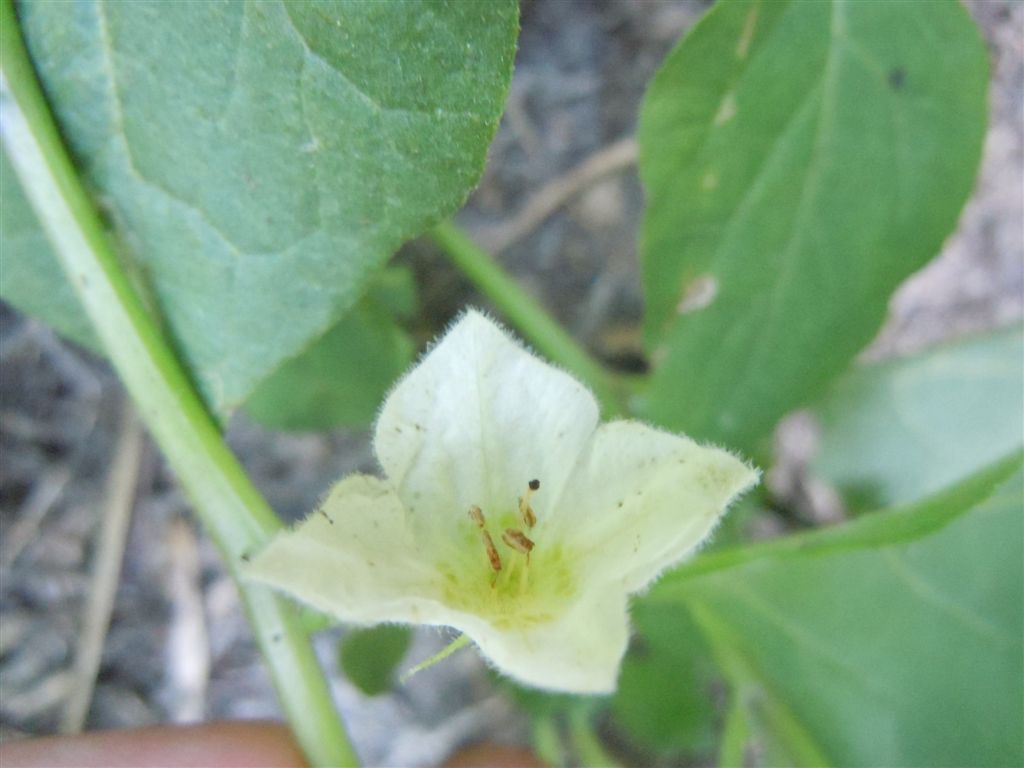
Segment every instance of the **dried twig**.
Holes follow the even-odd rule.
[[[104,510],[98,526],[90,589],[84,612],[73,671],[74,679],[61,722],[61,733],[77,733],[82,729],[90,704],[119,579],[128,527],[135,496],[143,443],[143,429],[134,412],[129,399],[125,397],[122,409],[120,431],[104,495]]]
[[[167,663],[165,681],[169,689],[168,714],[173,722],[184,723],[201,721],[204,714],[210,667],[210,653],[200,576],[201,566],[197,540],[192,526],[183,518],[175,518],[170,524],[167,537],[170,565],[168,576],[167,593],[172,606],[172,612],[166,648]]]
[[[57,705],[69,692],[74,690],[74,674],[68,671],[58,671],[39,679],[27,688],[5,694],[0,704],[0,710],[5,716],[24,721],[39,717]]]
[[[635,164],[637,157],[637,146],[634,138],[627,137],[605,147],[593,154],[573,169],[547,183],[538,193],[533,196],[517,214],[505,222],[487,230],[481,236],[481,240],[486,242],[491,253],[499,253],[527,235],[557,210],[600,178],[622,170]]]
[[[46,472],[34,486],[17,513],[17,520],[8,532],[0,549],[0,571],[6,572],[11,569],[23,550],[35,537],[45,517],[60,498],[71,477],[71,471],[66,465]]]

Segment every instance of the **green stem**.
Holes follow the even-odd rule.
[[[436,226],[428,235],[446,254],[450,259],[493,303],[538,351],[584,381],[593,390],[607,417],[622,415],[625,393],[619,382],[566,332],[547,312],[543,307],[508,275],[492,256],[481,248],[450,220]]]
[[[746,758],[747,744],[750,737],[750,726],[743,689],[734,687],[730,693],[730,703],[726,716],[720,744],[718,763],[719,768],[743,768],[747,762]]]
[[[742,706],[746,691],[752,688],[758,691],[759,714],[785,750],[790,764],[796,766],[820,767],[832,765],[807,728],[765,682],[740,649],[734,630],[705,604],[694,601],[687,605],[691,616],[708,643],[715,659],[731,687],[735,706]],[[735,759],[738,724],[733,722],[731,733],[726,734],[729,760]],[[744,727],[749,727],[749,720],[744,720]]]
[[[531,731],[534,753],[550,768],[562,768],[567,765],[566,757],[559,724],[552,715],[542,715],[534,718],[531,724]]]
[[[262,547],[281,524],[230,451],[180,363],[145,310],[111,249],[102,225],[59,136],[22,41],[12,0],[0,0],[0,129],[6,149],[30,201],[113,364],[137,406],[141,416],[170,463],[238,583],[257,641],[266,659],[293,732],[313,765],[355,765],[358,761],[334,709],[328,688],[297,611],[265,588],[247,585],[240,579],[240,566],[248,554]]]
[[[620,764],[606,752],[592,728],[589,715],[586,711],[578,710],[570,713],[569,733],[574,753],[580,764],[589,768],[616,768]]]
[[[431,657],[416,665],[400,676],[399,681],[403,685],[407,683],[409,679],[418,673],[442,661],[469,643],[469,636],[462,634]]]

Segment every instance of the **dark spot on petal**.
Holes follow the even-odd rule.
[[[540,483],[539,479],[534,479],[529,482],[529,488],[533,491],[537,491],[540,487]]]

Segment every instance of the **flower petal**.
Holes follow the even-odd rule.
[[[354,474],[335,486],[322,506],[295,529],[279,534],[246,568],[247,579],[272,586],[340,620],[363,624],[390,622],[452,626],[467,634],[499,671],[522,683],[548,689],[584,693],[613,691],[629,635],[625,595],[621,590],[591,590],[556,619],[526,627],[499,629],[482,617],[448,606],[441,600],[436,569],[424,561],[420,545],[405,527],[403,506],[395,493],[378,479]]]
[[[591,590],[587,598],[575,603],[556,620],[521,630],[499,630],[473,614],[452,615],[446,623],[463,631],[477,644],[481,652],[498,670],[518,682],[531,686],[555,691],[596,694],[609,693],[615,690],[621,660],[627,648],[629,632],[626,597],[622,591],[614,590]]]
[[[570,514],[559,516],[557,536],[570,543],[580,559],[583,578],[619,580],[627,592],[639,591],[662,571],[689,555],[709,534],[731,501],[756,483],[760,474],[724,450],[702,446],[686,437],[666,433],[632,421],[617,421],[600,426],[566,489],[565,502],[571,502]]]
[[[394,389],[383,406],[376,428],[375,449],[380,463],[405,504],[418,534],[428,538],[447,529],[438,522],[454,517],[463,522],[471,505],[480,506],[488,517],[512,513],[531,479],[540,479],[542,489],[532,506],[542,518],[556,499],[598,423],[598,407],[591,393],[572,377],[527,352],[497,325],[477,312],[469,311]]]
[[[346,621],[364,624],[386,621],[422,622],[436,610],[436,570],[423,559],[418,543],[410,534],[405,523],[405,513],[397,496],[380,479],[353,474],[334,486],[324,503],[295,529],[278,534],[264,550],[254,557],[245,572],[248,578],[280,589],[320,610]]]

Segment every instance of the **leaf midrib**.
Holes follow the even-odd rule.
[[[935,532],[956,520],[984,501],[1009,497],[1013,491],[999,487],[1024,462],[1024,451],[1018,450],[1006,457],[976,472],[959,483],[919,501],[890,510],[867,513],[849,523],[712,552],[685,563],[663,579],[644,599],[649,602],[675,602],[688,594],[687,582],[695,578],[722,571],[746,566],[759,561],[781,559],[789,557],[812,557],[866,549],[873,549],[916,540]]]

